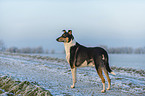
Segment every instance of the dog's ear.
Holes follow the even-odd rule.
[[[66,33],[66,30],[61,30],[65,33]]]
[[[72,35],[72,30],[68,30],[69,35]]]

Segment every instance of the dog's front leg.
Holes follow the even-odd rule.
[[[73,85],[71,85],[71,88],[75,88],[76,78],[76,68],[72,68],[71,71],[72,73]]]

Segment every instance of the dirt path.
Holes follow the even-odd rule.
[[[26,81],[32,82],[36,82],[46,89],[50,91],[52,95],[65,96],[71,95],[76,96],[100,96],[104,95],[106,96],[110,95],[121,96],[135,95],[144,96],[145,94],[145,77],[138,74],[134,74],[133,72],[128,72],[130,73],[121,70],[117,70],[114,72],[118,75],[116,76],[109,75],[112,81],[112,89],[108,91],[105,93],[101,93],[102,85],[101,80],[98,76],[95,69],[90,67],[82,68],[78,69],[77,74],[77,81],[76,88],[72,89],[70,87],[71,83],[72,85],[72,80],[70,68],[66,61],[64,60],[53,58],[46,57],[22,55],[13,55],[0,54],[0,74],[14,77],[15,80]]]

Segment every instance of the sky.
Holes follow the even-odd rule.
[[[71,29],[76,41],[83,45],[88,46],[96,46],[105,45],[109,47],[131,47],[135,48],[140,47],[144,47],[145,45],[145,0],[0,0],[0,40],[3,40],[7,48],[8,47],[14,47],[14,46],[19,48],[28,47],[34,48],[40,46],[44,47],[46,49],[53,50],[51,49],[60,50],[64,49],[63,43],[56,42],[57,37],[61,36],[63,29],[67,30]]]

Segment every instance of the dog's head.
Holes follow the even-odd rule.
[[[69,43],[70,41],[74,39],[73,35],[72,34],[72,30],[68,30],[68,32],[65,31],[67,30],[63,30],[63,32],[62,36],[58,37],[56,40],[59,42]]]

